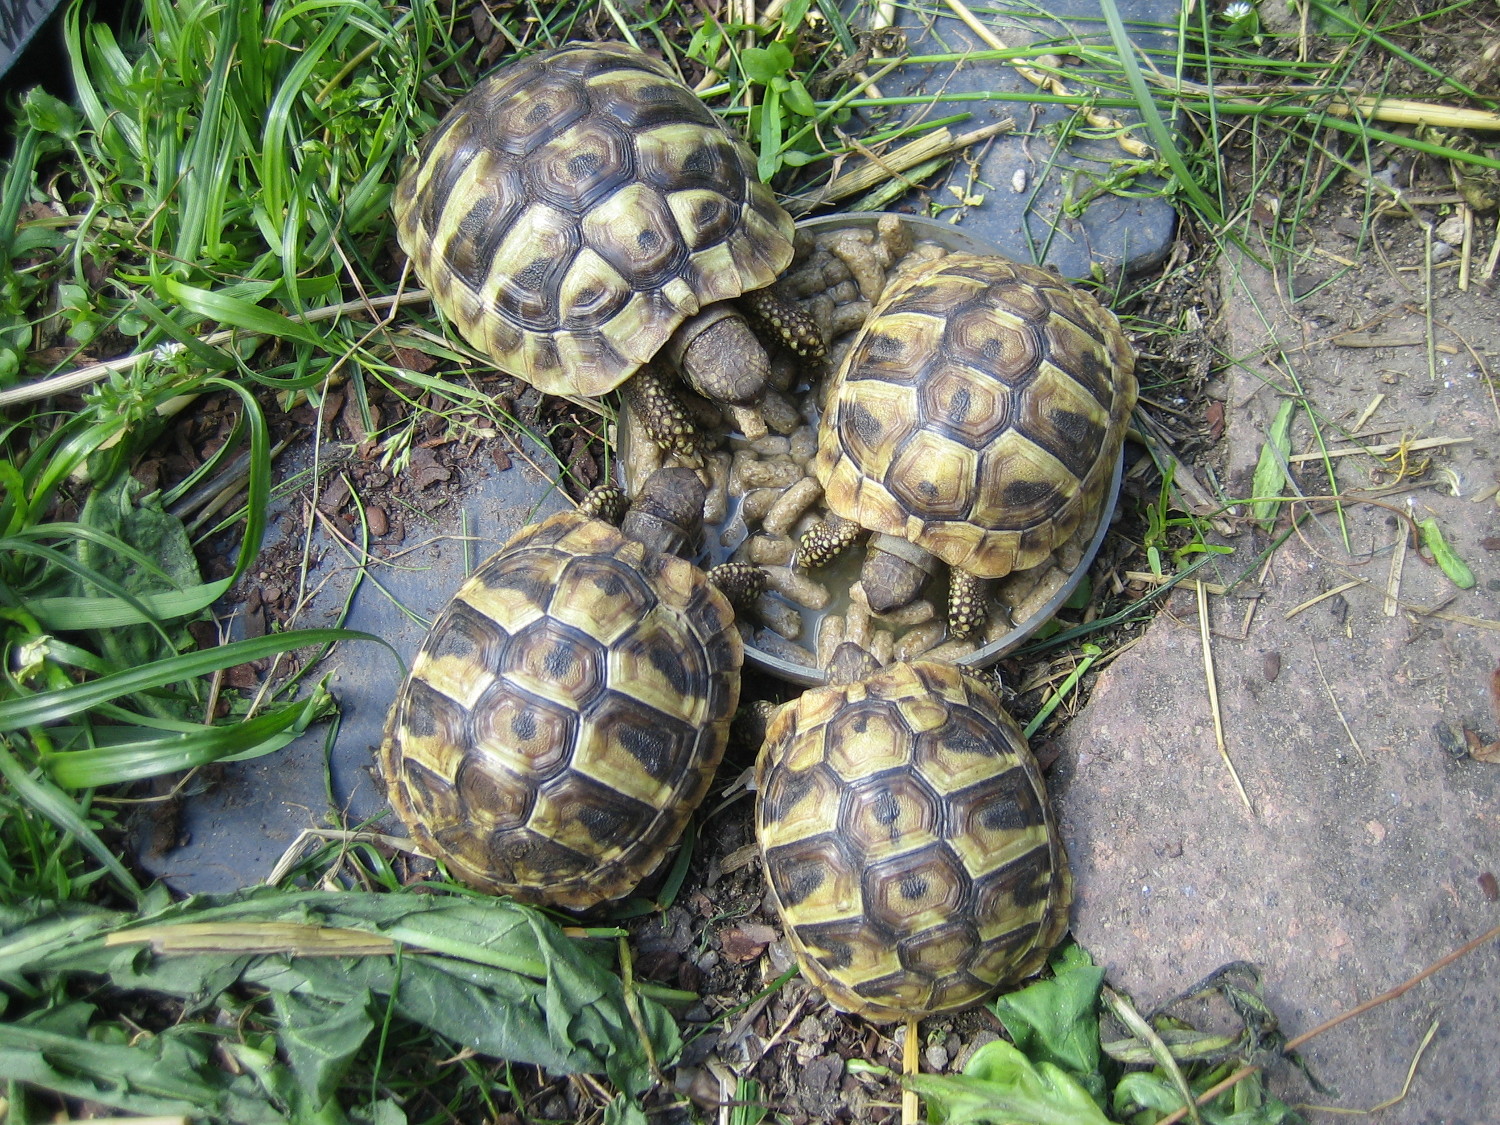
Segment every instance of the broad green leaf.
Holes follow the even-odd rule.
[[[73,141],[77,139],[81,122],[79,116],[72,107],[39,87],[33,87],[25,96],[22,107],[27,122],[32,128]]]
[[[1281,496],[1287,482],[1286,471],[1287,459],[1290,455],[1290,427],[1296,403],[1290,399],[1283,402],[1272,425],[1266,441],[1263,446],[1253,478],[1252,490],[1256,499],[1252,506],[1253,518],[1268,530],[1273,526],[1280,501],[1273,498]]]
[[[622,980],[585,944],[565,937],[557,925],[537,912],[507,901],[391,894],[357,894],[258,888],[232,896],[195,898],[135,917],[119,913],[110,933],[82,939],[51,929],[45,941],[30,940],[26,926],[8,936],[9,946],[26,951],[9,959],[7,980],[20,975],[39,982],[58,974],[83,973],[108,977],[115,987],[136,992],[159,991],[200,1004],[234,984],[275,992],[315,996],[332,1003],[384,1005],[391,996],[400,1015],[485,1055],[542,1066],[556,1073],[604,1073],[627,1097],[637,1097],[653,1082],[640,1037],[625,1007]],[[248,941],[249,952],[227,940],[219,951],[163,956],[144,944],[127,944],[143,922],[154,939],[174,925],[210,923],[286,923],[359,930],[398,940],[407,947],[398,953],[347,957],[297,956]],[[637,997],[641,1019],[663,1063],[675,1058],[681,1042],[671,1015],[647,997]],[[324,1044],[331,1057],[342,1048]]]
[[[789,108],[795,113],[804,117],[814,117],[817,113],[817,107],[812,97],[800,79],[792,79],[783,93],[783,98]]]
[[[1470,568],[1447,544],[1436,518],[1430,517],[1419,522],[1422,542],[1447,577],[1460,589],[1470,589],[1476,585],[1476,579]]]
[[[782,43],[774,42],[765,48],[757,47],[747,48],[740,53],[741,66],[745,74],[750,80],[767,86],[777,77],[784,75],[792,66],[793,58],[789,49]]]
[[[1047,1062],[1033,1063],[1010,1043],[999,1039],[980,1048],[960,1076],[915,1075],[904,1078],[902,1083],[926,1099],[929,1119],[937,1125],[1111,1125],[1087,1091],[1060,1068]]]
[[[16,1081],[132,1113],[233,1121],[245,1125],[279,1125],[288,1119],[263,1098],[255,1081],[248,1075],[233,1076],[210,1056],[216,1037],[185,1034],[180,1027],[157,1036],[143,1035],[128,1044],[99,1042],[79,1035],[73,1027],[61,1032],[34,1024],[30,1026],[0,1026],[0,1080]]]
[[[1029,1059],[1057,1064],[1082,1083],[1099,1102],[1105,1098],[1104,1082],[1098,1072],[1100,1063],[1098,1009],[1100,988],[1105,975],[1083,948],[1072,942],[1058,949],[1050,961],[1054,976],[995,999],[992,1008],[1015,1044]]]

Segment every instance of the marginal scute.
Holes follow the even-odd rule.
[[[1066,928],[1073,886],[1057,829],[1048,812],[1041,776],[1018,728],[989,686],[951,665],[921,661],[889,665],[854,683],[813,689],[783,707],[771,721],[757,765],[756,836],[784,932],[806,976],[839,1008],[883,1021],[962,1009],[1037,971]]]

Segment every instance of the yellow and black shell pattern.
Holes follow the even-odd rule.
[[[992,256],[955,253],[915,268],[894,281],[848,349],[828,391],[814,468],[832,510],[868,529],[905,538],[951,565],[980,578],[995,578],[1038,564],[1100,507],[1110,484],[1136,395],[1133,350],[1114,316],[1090,295],[1046,271]]]
[[[569,510],[525,529],[479,567],[437,617],[391,710],[379,758],[392,806],[419,845],[475,889],[579,911],[628,893],[661,862],[700,803],[722,758],[738,697],[743,648],[728,601],[692,563],[627,538],[611,524]]]
[[[911,1019],[960,1009],[1038,971],[1066,930],[1073,882],[1037,766],[1018,727],[986,684],[950,664],[920,661],[892,664],[855,683],[811,689],[774,716],[757,764],[757,838],[773,898],[803,973],[838,1008],[877,1020]]]
[[[574,44],[533,54],[492,72],[459,101],[425,140],[393,194],[398,240],[438,307],[467,340],[500,368],[551,394],[600,395],[614,388],[659,351],[681,322],[705,306],[768,286],[792,261],[793,222],[758,178],[750,149],[661,63],[622,44]]]

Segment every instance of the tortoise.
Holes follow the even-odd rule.
[[[838,1008],[876,1020],[916,1019],[964,1008],[1040,970],[1067,928],[1073,881],[1039,771],[1020,730],[985,681],[951,664],[919,660],[876,668],[860,649],[846,642],[835,652],[827,686],[809,690],[774,714],[757,762],[756,833],[770,891],[803,973]]]
[[[758,569],[734,562],[707,574],[680,555],[701,517],[705,488],[690,468],[658,469],[617,527],[599,515],[621,506],[618,489],[596,490],[580,509],[562,512],[521,531],[479,567],[437,616],[390,711],[379,757],[391,804],[419,846],[475,889],[581,911],[628,893],[655,868],[680,835],[721,760],[738,698],[743,649],[724,584],[736,599],[758,594]]]
[[[810,317],[769,288],[793,256],[793,221],[755,174],[756,163],[747,146],[659,61],[625,45],[575,43],[529,55],[491,72],[458,102],[424,141],[394,190],[398,242],[438,307],[468,341],[501,369],[550,394],[598,396],[627,383],[628,396],[651,436],[668,449],[690,456],[694,439],[687,414],[660,390],[664,376],[651,362],[661,354],[678,364],[693,387],[715,402],[749,408],[763,395],[768,372],[767,355],[732,301],[798,353],[816,358],[823,344]]]
[[[1113,315],[1088,294],[1046,271],[995,256],[954,253],[905,271],[894,280],[854,338],[827,390],[814,469],[835,518],[809,529],[798,547],[803,565],[823,565],[865,530],[875,533],[860,576],[871,608],[880,613],[908,603],[940,562],[950,566],[949,630],[956,638],[972,635],[985,621],[985,580],[1037,565],[1099,509],[1110,484],[1136,394],[1133,351]]]

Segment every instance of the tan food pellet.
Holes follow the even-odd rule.
[[[856,603],[851,602],[845,614],[844,629],[844,639],[857,644],[869,650],[871,622],[869,611]]]
[[[705,498],[704,511],[705,524],[710,526],[722,523],[727,518],[729,478],[732,459],[727,451],[717,451],[709,455],[706,468],[709,476],[709,488]]]
[[[1045,575],[1024,601],[1017,606],[1012,616],[1015,621],[1025,621],[1041,610],[1048,601],[1062,588],[1069,578],[1069,574],[1051,566]]]
[[[790,438],[783,435],[769,435],[750,443],[750,448],[758,455],[762,457],[768,457],[790,453]]]
[[[913,242],[910,227],[896,215],[887,213],[882,215],[877,222],[877,235],[886,252],[886,264],[895,263],[913,250]]]
[[[755,488],[787,488],[805,476],[801,466],[787,458],[763,460],[746,460],[739,465],[739,481],[745,491]]]
[[[789,537],[758,534],[748,538],[746,554],[750,562],[763,566],[771,565],[784,566],[790,565],[795,549],[795,543]]]
[[[726,408],[736,428],[749,439],[754,440],[766,434],[770,419],[765,412],[764,408],[773,395],[778,394],[772,389],[768,389],[761,408],[746,406],[731,405]]]
[[[907,630],[895,643],[894,655],[897,660],[911,660],[922,655],[942,641],[947,629],[942,622],[933,620],[916,626]]]
[[[762,522],[762,527],[769,535],[786,536],[794,523],[808,507],[822,495],[821,487],[814,478],[805,477],[786,489],[766,514]]]
[[[1057,565],[1070,572],[1074,570],[1081,564],[1089,539],[1091,539],[1095,521],[1090,521],[1090,526],[1086,529],[1087,534],[1076,534],[1054,551],[1053,558]]]
[[[828,614],[819,623],[816,641],[817,655],[819,666],[825,668],[830,664],[834,652],[844,639],[844,616],[837,614]]]
[[[829,245],[832,253],[848,267],[861,296],[868,301],[874,302],[880,298],[885,282],[885,270],[874,248],[874,239],[870,231],[847,231]]]
[[[810,609],[821,611],[827,607],[830,597],[828,588],[787,566],[769,566],[764,568],[770,588],[796,603]]]
[[[745,493],[741,508],[741,512],[747,524],[751,523],[760,524],[769,510],[781,496],[781,489],[770,487],[754,489]]]
[[[784,601],[768,594],[763,594],[753,602],[754,612],[767,626],[785,639],[794,640],[800,635],[803,622],[801,613],[794,607],[789,605]]]
[[[832,286],[827,291],[828,295],[834,300],[836,304],[842,305],[860,299],[860,294],[857,284],[850,278]]]
[[[806,298],[822,293],[827,284],[825,280],[823,266],[816,258],[784,276],[781,283],[782,288],[797,297]]]
[[[928,659],[943,662],[955,662],[960,659],[971,655],[978,649],[975,642],[971,640],[950,640],[928,651],[924,656]]]
[[[816,661],[813,653],[803,646],[788,640],[768,629],[759,629],[746,642],[771,657],[807,667],[816,667]]]
[[[830,321],[830,334],[835,335],[854,332],[862,327],[871,314],[872,306],[867,300],[853,300],[839,305],[834,311]]]
[[[766,426],[780,435],[789,435],[801,425],[803,420],[800,408],[784,395],[773,389],[768,389],[761,404],[760,414]]]
[[[891,663],[894,654],[895,642],[895,636],[891,631],[884,629],[876,629],[872,634],[870,642],[869,651],[878,665],[883,666]]]
[[[817,428],[804,424],[792,433],[789,439],[789,453],[793,460],[805,465],[815,456],[818,445]]]

